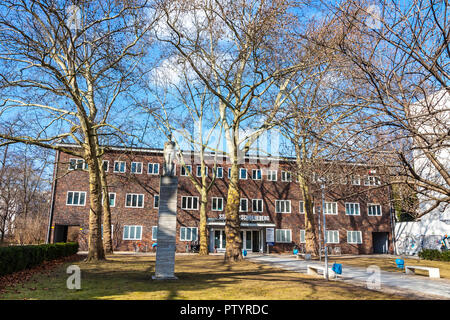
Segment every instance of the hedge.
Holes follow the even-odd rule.
[[[418,254],[420,258],[427,260],[446,261],[450,261],[450,251],[442,251],[435,249],[425,249],[421,251]]]
[[[76,254],[78,250],[78,243],[75,243],[58,243],[52,244],[32,245],[16,246],[0,247],[0,276],[1,276],[33,267],[38,265],[45,261],[49,261]]]

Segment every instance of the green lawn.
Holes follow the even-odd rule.
[[[299,273],[287,271],[245,261],[238,264],[223,264],[223,256],[208,256],[204,257],[195,255],[176,256],[175,274],[180,280],[170,281],[157,281],[150,278],[154,274],[155,256],[139,256],[111,255],[106,262],[91,264],[82,262],[72,263],[79,265],[81,269],[81,290],[70,290],[66,288],[67,277],[66,268],[69,264],[60,265],[50,275],[36,274],[27,282],[14,288],[7,288],[6,292],[0,295],[0,299],[119,299],[123,300],[132,299],[136,300],[141,299],[157,300],[168,299],[190,299],[194,300],[209,299],[237,300],[252,299],[295,299],[405,299],[404,297],[381,293],[337,281],[329,281]]]

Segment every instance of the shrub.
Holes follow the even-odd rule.
[[[442,251],[435,249],[424,249],[418,253],[419,257],[426,260],[446,261],[450,261],[450,251]]]
[[[76,254],[78,250],[78,243],[57,243],[53,244],[31,245],[18,246],[0,247],[0,276],[30,268],[38,265],[45,261],[49,261]]]

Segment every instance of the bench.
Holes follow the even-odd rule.
[[[440,278],[440,275],[439,268],[427,267],[419,266],[415,266],[405,265],[405,273],[408,274],[415,274],[415,270],[423,270],[428,271],[429,277],[432,278]]]
[[[325,266],[311,265],[307,265],[307,274],[310,275],[319,275],[318,271],[320,270],[324,276],[324,274]],[[330,268],[329,266],[328,271],[329,276],[334,276],[332,277],[337,278],[338,275],[333,271],[331,267]]]

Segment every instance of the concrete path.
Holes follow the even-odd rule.
[[[450,280],[446,279],[431,279],[424,276],[418,276],[392,272],[380,271],[380,284],[378,289],[373,287],[376,285],[371,281],[374,277],[373,271],[368,271],[364,268],[346,266],[344,262],[342,265],[342,277],[335,281],[345,281],[353,284],[368,287],[369,284],[371,290],[372,289],[386,292],[409,295],[410,297],[431,299],[435,298],[440,299],[450,299]],[[297,259],[293,256],[272,254],[268,255],[256,254],[246,256],[248,260],[269,265],[287,270],[306,273],[307,269],[307,265],[318,265],[323,266],[324,262],[314,261],[306,261],[302,259]],[[333,261],[328,265],[331,268]]]

